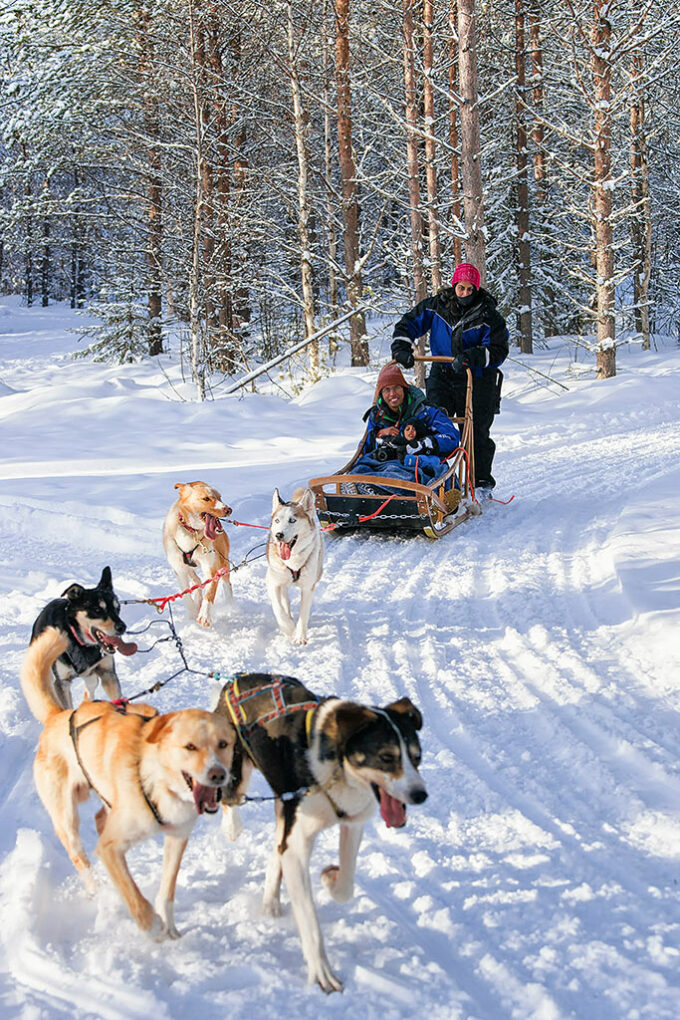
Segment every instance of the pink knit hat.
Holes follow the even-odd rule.
[[[479,289],[481,281],[480,273],[476,266],[468,262],[463,262],[458,265],[455,270],[452,279],[452,285],[454,288],[457,282],[466,282],[472,284],[477,289]]]

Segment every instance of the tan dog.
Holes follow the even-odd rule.
[[[307,644],[307,630],[315,586],[322,576],[324,547],[321,529],[315,510],[315,497],[310,489],[297,488],[290,502],[283,501],[277,488],[273,493],[272,516],[266,550],[267,561],[266,584],[279,629],[297,644]],[[296,625],[290,609],[289,590],[292,585],[300,590],[299,618]]]
[[[137,924],[158,939],[180,937],[174,922],[174,891],[183,853],[198,814],[217,812],[222,787],[229,782],[236,734],[229,721],[205,711],[190,709],[158,716],[154,708],[137,703],[122,710],[109,702],[84,702],[77,710],[63,710],[55,698],[50,673],[53,664],[67,645],[65,637],[50,626],[29,647],[21,672],[22,687],[32,713],[44,726],[34,764],[35,785],[57,833],[89,892],[96,889],[89,861],[79,837],[78,804],[86,800],[93,789],[104,803],[95,818],[99,838],[96,849]],[[132,845],[161,833],[165,836],[162,877],[154,907],[145,899],[128,870],[125,855]]]
[[[232,594],[229,576],[229,542],[219,519],[231,514],[231,508],[224,503],[218,491],[201,481],[174,484],[180,494],[166,516],[163,532],[163,543],[167,558],[177,577],[182,590],[214,576],[221,567],[228,572],[221,577],[225,592],[230,599]],[[219,584],[219,579],[202,589],[198,589],[192,595],[189,603],[191,614],[199,625],[209,627],[211,623],[213,605]]]

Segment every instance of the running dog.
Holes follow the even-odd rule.
[[[232,595],[229,573],[229,542],[220,520],[232,514],[231,508],[224,503],[218,491],[200,480],[188,483],[177,483],[174,487],[179,490],[179,496],[168,512],[163,527],[163,544],[167,558],[183,589],[214,577],[220,569],[224,574],[203,589],[198,589],[193,593],[189,604],[192,617],[203,627],[211,627],[213,605],[220,580],[229,599]]]
[[[52,600],[39,614],[32,628],[31,644],[37,640],[47,627],[55,627],[66,640],[65,649],[55,661],[52,668],[54,692],[58,703],[62,709],[72,708],[71,684],[74,678],[81,677],[86,684],[86,698],[93,699],[99,681],[108,700],[121,698],[121,690],[112,655],[117,651],[128,657],[137,651],[137,645],[120,639],[127,629],[119,614],[120,604],[113,589],[111,570],[106,566],[96,587],[88,590],[78,583],[69,586],[59,599]]]
[[[225,828],[231,839],[241,830],[236,808],[246,792],[253,768],[260,769],[276,796],[277,831],[265,881],[264,910],[273,915],[279,915],[281,878],[285,879],[310,979],[328,993],[343,987],[329,964],[311,891],[310,854],[319,831],[339,824],[339,863],[325,867],[320,875],[325,889],[339,903],[352,898],[356,861],[365,822],[375,813],[377,803],[388,827],[400,827],[406,824],[406,804],[422,804],[428,796],[418,770],[422,752],[417,733],[422,727],[421,713],[406,696],[380,709],[337,698],[320,699],[294,678],[248,673],[231,677],[221,691],[215,714],[233,721],[240,738],[234,751],[233,778],[225,795]]]
[[[282,500],[278,490],[273,491],[272,518],[266,548],[267,565],[266,584],[275,617],[280,630],[296,644],[306,644],[308,624],[315,587],[322,575],[323,563],[323,537],[315,509],[314,495],[310,489],[297,488],[289,503]],[[296,625],[290,609],[289,590],[292,585],[300,589],[300,603],[299,618]]]
[[[121,708],[107,702],[85,702],[75,711],[63,709],[54,696],[49,674],[53,664],[67,647],[67,639],[55,628],[49,627],[30,645],[22,669],[21,684],[31,712],[44,726],[34,764],[36,789],[72,862],[90,893],[96,891],[90,865],[79,835],[78,804],[87,800],[92,789],[104,804],[95,817],[99,837],[96,849],[138,926],[158,940],[180,937],[174,921],[174,895],[178,872],[186,843],[199,814],[217,812],[222,789],[229,781],[236,734],[228,719],[205,711],[189,709],[159,716],[153,707],[139,703]],[[125,854],[132,845],[161,833],[165,836],[162,877],[154,907],[145,899],[128,870]]]

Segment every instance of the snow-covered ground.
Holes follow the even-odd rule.
[[[233,574],[234,609],[219,603],[212,632],[191,625],[176,602],[174,612],[190,668],[152,698],[160,710],[211,706],[216,686],[209,671],[277,670],[301,677],[313,690],[377,704],[408,694],[424,712],[422,772],[430,794],[401,831],[369,824],[359,858],[357,897],[344,907],[329,900],[317,881],[321,868],[335,859],[337,833],[324,833],[313,856],[313,880],[330,961],[346,982],[344,994],[327,997],[308,985],[291,911],[274,921],[261,915],[258,905],[273,827],[271,805],[257,802],[242,809],[246,830],[237,843],[226,843],[216,818],[198,820],[180,873],[176,914],[183,939],[156,945],[137,929],[98,861],[99,895],[88,900],[34,790],[31,767],[39,730],[19,690],[18,674],[33,620],[42,606],[75,580],[91,586],[108,563],[121,599],[140,599],[177,590],[162,550],[161,525],[178,481],[205,480],[219,488],[240,522],[266,523],[275,485],[288,497],[294,486],[345,463],[355,446],[388,340],[376,341],[373,370],[342,369],[290,402],[274,389],[197,405],[170,356],[139,366],[110,367],[72,358],[74,316],[64,307],[28,310],[7,298],[0,301],[0,549],[2,602],[0,688],[0,1015],[9,1017],[222,1018],[353,1016],[387,1019],[425,1015],[432,1020],[668,1018],[680,1017],[680,640],[680,349],[669,342],[657,351],[621,348],[616,379],[596,383],[591,357],[558,340],[529,362],[569,386],[567,392],[508,362],[502,415],[496,421],[497,459],[498,503],[436,543],[420,536],[326,535],[326,569],[314,603],[308,647],[296,647],[277,634],[264,587],[261,531],[230,528],[233,560],[251,559]],[[117,664],[126,695],[145,689],[181,667],[175,647],[167,641]],[[150,896],[160,876],[161,842],[147,842],[130,853],[131,869]],[[134,603],[124,614],[133,631],[154,623],[137,641],[148,649],[168,628],[150,607]],[[93,849],[95,798],[82,809],[84,842]],[[252,792],[267,792],[259,777]]]

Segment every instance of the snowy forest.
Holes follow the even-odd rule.
[[[513,340],[527,356],[550,335],[569,334],[595,351],[599,378],[615,375],[617,345],[634,340],[648,348],[655,332],[677,333],[679,315],[675,240],[680,232],[680,81],[675,63],[680,13],[668,0],[173,0],[12,0],[0,18],[2,133],[0,141],[0,288],[34,305],[66,300],[96,316],[85,331],[83,349],[102,359],[130,361],[161,352],[171,335],[179,338],[200,399],[211,395],[212,380],[246,370],[304,337],[324,334],[305,351],[307,379],[321,378],[338,344],[350,341],[352,365],[368,363],[366,315],[395,312],[448,284],[452,267],[463,258],[476,263],[508,322]],[[331,324],[350,312],[349,327],[342,335]]]

